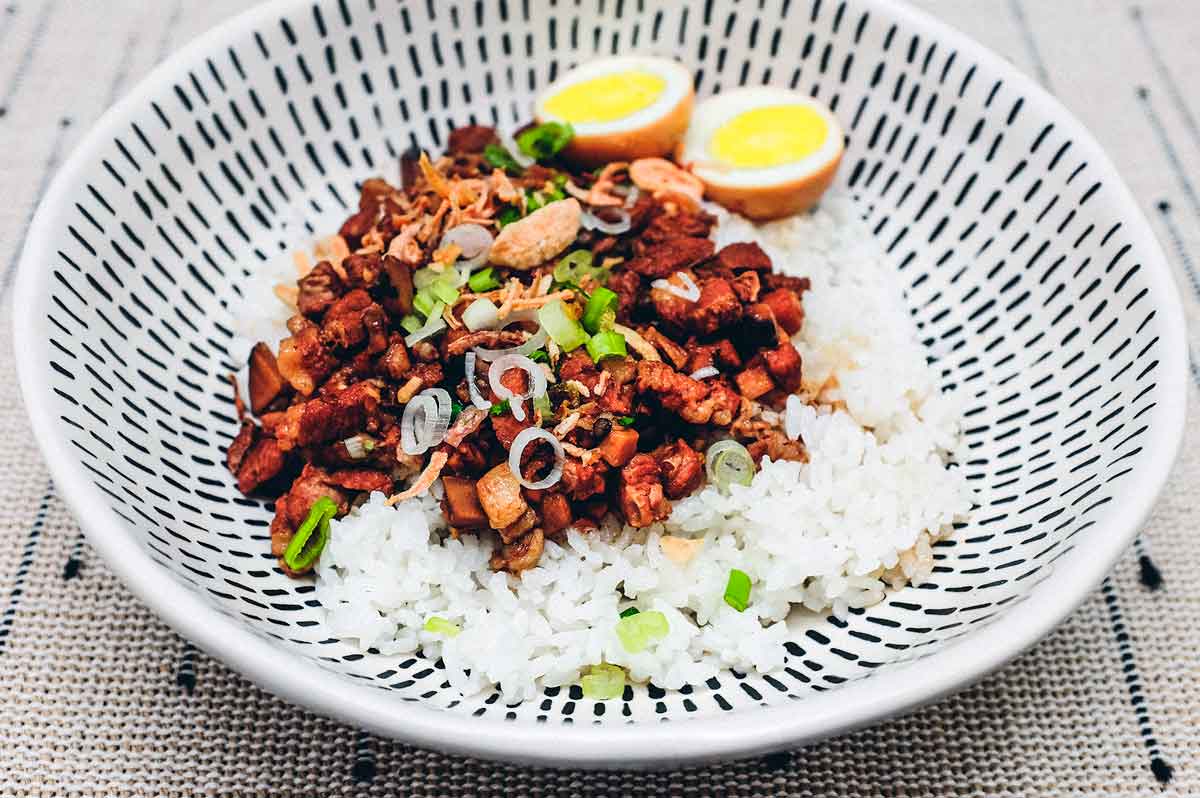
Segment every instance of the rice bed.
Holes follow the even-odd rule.
[[[632,678],[670,689],[707,680],[724,667],[766,673],[783,668],[789,634],[785,620],[795,607],[844,615],[848,608],[869,606],[883,599],[885,589],[923,580],[932,568],[931,542],[947,535],[971,508],[971,493],[961,472],[946,465],[959,443],[961,406],[952,394],[941,394],[887,261],[848,197],[830,193],[816,213],[758,227],[718,209],[717,245],[755,239],[768,251],[778,269],[813,280],[803,299],[807,320],[794,340],[804,360],[804,405],[797,422],[811,462],[765,462],[749,487],[734,486],[727,495],[710,486],[676,503],[668,522],[637,531],[612,520],[592,534],[569,532],[564,546],[547,541],[541,563],[518,578],[489,570],[492,540],[468,534],[450,540],[439,505],[440,483],[431,494],[389,509],[377,493],[348,517],[332,523],[331,540],[317,567],[316,596],[326,610],[329,633],[359,647],[393,655],[416,652],[443,660],[449,682],[466,696],[499,686],[508,701],[529,698],[545,687],[575,683],[590,665],[605,662],[625,667]],[[614,632],[620,611],[629,606],[663,612],[671,626],[668,636],[635,655],[625,650]],[[746,572],[753,581],[749,607],[740,613],[723,602],[724,589],[732,568]],[[683,566],[665,557],[659,543],[662,534],[704,538],[699,552]],[[437,615],[463,630],[450,638],[424,631],[424,623]]]

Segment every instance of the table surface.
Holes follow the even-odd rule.
[[[0,255],[5,274],[0,323],[0,434],[8,443],[0,462],[0,795],[191,795],[195,794],[366,795],[859,795],[1200,795],[1200,547],[1193,536],[1200,437],[1190,430],[1172,480],[1142,536],[1085,604],[1056,632],[1006,669],[948,700],[906,717],[798,751],[703,769],[657,774],[592,774],[514,768],[417,750],[302,711],[260,690],[178,637],[126,591],[89,547],[59,498],[33,443],[14,383],[9,286],[30,216],[56,169],[101,112],[179,45],[246,6],[239,1],[9,0],[0,11]],[[924,7],[988,45],[1051,88],[1093,130],[1127,179],[1167,251],[1190,320],[1200,315],[1200,197],[1200,96],[1191,79],[1200,72],[1200,15],[1197,0],[918,0]],[[1193,355],[1188,408],[1196,416],[1200,373]],[[1200,349],[1193,323],[1192,353]]]

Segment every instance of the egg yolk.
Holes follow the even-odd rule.
[[[829,132],[827,121],[808,105],[780,105],[753,109],[735,116],[718,129],[709,142],[710,154],[719,161],[741,168],[766,168],[799,161],[819,151],[825,142]]]
[[[549,114],[572,123],[603,123],[621,119],[648,107],[658,100],[666,87],[666,81],[656,74],[640,71],[624,71],[601,76],[573,84],[548,99],[544,107]]]

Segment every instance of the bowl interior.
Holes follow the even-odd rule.
[[[122,534],[206,603],[279,649],[388,695],[457,713],[521,721],[619,723],[713,715],[793,702],[945,650],[1015,607],[1058,569],[1070,569],[1090,542],[1133,532],[1113,522],[1124,491],[1140,490],[1152,439],[1174,423],[1172,315],[1158,312],[1172,300],[1148,275],[1160,257],[1089,136],[996,65],[883,3],[775,0],[754,3],[532,2],[345,3],[331,1],[274,5],[202,52],[190,51],[169,76],[123,105],[57,205],[44,209],[42,229],[57,233],[26,292],[35,328],[24,336],[43,372],[38,411],[55,419],[55,435],[123,523]],[[497,694],[464,699],[448,690],[438,663],[418,657],[366,656],[325,635],[310,584],[283,577],[268,554],[269,506],[240,496],[224,466],[224,446],[238,429],[226,377],[243,365],[230,311],[255,265],[335,227],[357,200],[356,181],[379,173],[395,179],[398,154],[411,144],[438,150],[451,127],[470,122],[510,125],[524,118],[535,90],[578,61],[635,50],[672,55],[693,67],[701,96],[743,84],[789,84],[830,104],[848,132],[848,150],[838,182],[852,191],[900,276],[908,306],[944,386],[968,396],[965,468],[980,506],[954,539],[937,544],[934,576],[848,618],[814,617],[793,624],[787,670],[768,676],[730,672],[678,692],[637,686],[609,703],[583,700],[578,688],[549,689],[538,699],[507,707]]]

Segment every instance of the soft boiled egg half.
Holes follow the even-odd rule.
[[[696,105],[688,131],[676,154],[677,160],[689,168],[705,185],[705,196],[729,209],[756,220],[776,219],[810,209],[830,185],[843,154],[843,131],[831,111],[806,95],[784,89],[761,87],[738,89],[713,96]]]
[[[598,59],[579,66],[554,81],[537,97],[534,116],[539,123],[554,121],[571,123],[575,135],[563,154],[571,160],[588,167],[645,157],[666,156],[674,152],[688,126],[694,95],[691,73],[683,66],[669,59],[643,56],[627,56]]]

